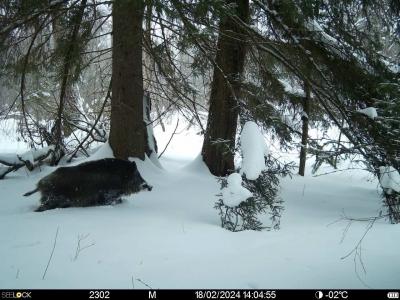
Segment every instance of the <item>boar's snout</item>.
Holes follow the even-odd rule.
[[[141,186],[142,189],[148,189],[146,190],[151,191],[153,187],[147,184],[148,183],[143,183]]]

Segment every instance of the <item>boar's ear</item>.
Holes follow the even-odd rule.
[[[137,169],[136,163],[133,161],[131,161],[131,165],[136,169]]]

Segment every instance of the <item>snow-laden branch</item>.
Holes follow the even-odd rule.
[[[20,168],[25,166],[28,170],[32,171],[38,164],[50,155],[54,150],[54,146],[48,146],[50,147],[45,147],[41,149],[28,151],[22,154],[8,153],[0,154],[0,164],[4,165],[6,166],[0,166],[0,179],[4,178],[6,174],[17,170]]]
[[[366,108],[357,110],[357,112],[367,116],[372,119],[374,119],[378,117],[378,115],[376,109],[373,107],[368,107]]]
[[[245,175],[247,179],[256,180],[265,168],[265,156],[268,155],[268,148],[264,140],[264,138],[257,124],[251,121],[247,121],[243,127],[240,139],[241,146],[243,159],[242,160],[241,173]]]

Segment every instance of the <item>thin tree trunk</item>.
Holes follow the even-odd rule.
[[[240,79],[243,72],[246,52],[246,44],[243,38],[241,27],[231,16],[225,16],[221,18],[219,29],[219,35],[217,47],[216,62],[217,66],[214,66],[214,71],[210,99],[210,106],[206,131],[202,151],[203,160],[207,165],[211,173],[217,176],[225,176],[234,171],[234,156],[235,140],[239,107],[237,99],[239,97],[241,85]],[[249,0],[227,0],[226,5],[235,4],[234,14],[244,22],[248,24],[249,14]]]
[[[77,105],[77,97],[74,86],[71,81],[67,81],[65,89],[64,102],[63,120],[62,125],[63,136],[66,137],[70,136],[72,134],[73,130],[70,123],[75,121],[77,113],[76,107]],[[65,38],[61,20],[60,16],[58,16],[60,8],[65,9],[66,3],[60,3],[60,6],[53,9],[52,12],[52,30],[54,38],[54,49],[60,49],[63,47],[62,42]]]
[[[304,86],[305,96],[303,100],[303,106],[302,127],[302,138],[301,145],[300,158],[299,175],[304,176],[305,174],[305,168],[307,152],[308,136],[309,123],[310,107],[310,87],[308,82],[305,82]]]
[[[338,157],[340,156],[339,151],[340,153],[341,141],[342,135],[342,131],[340,131],[339,134],[337,145],[337,147],[335,157],[333,163],[334,168],[337,169],[337,165]],[[344,118],[342,121],[342,129],[344,126]]]
[[[64,154],[65,154],[63,142],[63,120],[64,112],[68,95],[68,91],[71,86],[71,76],[73,65],[73,57],[76,46],[77,40],[83,17],[86,6],[87,0],[83,0],[80,5],[79,10],[75,18],[74,25],[73,29],[69,38],[63,64],[62,71],[62,76],[60,93],[60,97],[57,115],[54,126],[52,129],[52,133],[54,137],[54,141],[55,149],[51,159],[51,165],[56,165]]]
[[[143,114],[143,94],[142,47],[142,25],[144,10],[144,1],[140,0],[126,0],[122,1],[114,1],[112,10],[113,24],[113,47],[112,70],[112,107],[111,112],[110,145],[113,150],[115,157],[123,159],[130,157],[137,157],[144,160],[145,154],[146,137]]]

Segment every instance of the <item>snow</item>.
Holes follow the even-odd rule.
[[[389,58],[380,58],[380,61],[392,72],[397,74],[400,73],[400,63],[397,61],[390,61]]]
[[[400,175],[399,173],[396,169],[391,166],[383,166],[379,168],[380,172],[380,178],[379,178],[381,186],[383,189],[387,189],[387,191],[389,194],[393,191],[400,193]]]
[[[40,149],[36,150],[30,150],[25,152],[21,154],[15,153],[1,153],[1,148],[0,151],[0,161],[8,165],[13,165],[18,164],[24,161],[28,161],[32,164],[33,164],[35,160],[42,156],[47,154],[49,150],[53,150],[55,146],[50,146],[48,147],[44,147]]]
[[[288,80],[289,79],[279,79],[280,83],[282,84],[285,91],[286,92],[295,96],[301,97],[305,97],[305,94],[303,88],[299,85],[298,84]]]
[[[357,110],[357,112],[358,112],[367,116],[372,119],[374,119],[379,116],[378,115],[376,109],[377,108],[372,107],[368,107],[366,108]]]
[[[25,161],[29,161],[32,165],[34,162],[34,156],[32,151],[29,151],[25,153],[20,156],[21,160]]]
[[[302,111],[301,114],[301,118],[303,119],[304,118],[308,119],[308,114],[306,112]]]
[[[90,157],[85,159],[85,161],[100,160],[98,159],[109,158],[114,157],[112,149],[108,142],[106,142],[98,147],[96,150]],[[78,160],[77,164],[81,163]]]
[[[333,46],[333,50],[336,50],[336,48],[339,44],[339,41],[330,35],[326,33],[319,23],[315,20],[313,20],[306,23],[306,28],[311,31],[312,31],[318,36],[321,38],[321,41],[331,46]]]
[[[263,136],[257,124],[252,121],[247,121],[243,127],[240,139],[240,141],[242,152],[242,159],[241,172],[245,175],[247,179],[254,180],[258,178],[258,177],[265,168],[265,161],[264,156],[268,154],[267,147]]]
[[[156,145],[154,141],[154,137],[153,126],[150,114],[150,109],[148,99],[149,95],[145,95],[143,101],[143,109],[144,123],[146,124],[147,138],[148,145],[151,152],[150,155],[150,160],[156,165],[161,168],[162,167],[160,163],[159,164],[158,156],[156,150]]]
[[[7,164],[8,165],[12,165],[16,164],[21,163],[20,159],[19,159],[17,154],[11,153],[1,153],[0,156],[0,161]]]
[[[27,155],[32,155],[34,160],[35,160],[42,156],[47,154],[49,150],[53,150],[56,148],[53,146],[47,146],[33,151],[29,151],[32,153]]]
[[[222,190],[222,198],[225,205],[232,207],[238,206],[241,203],[245,201],[249,198],[253,196],[251,192],[242,186],[242,178],[240,174],[236,173],[233,173],[228,176],[227,181],[227,187]]]
[[[0,289],[80,288],[87,289],[147,289],[143,282],[154,288],[229,289],[281,289],[285,288],[312,289],[363,289],[367,285],[376,289],[398,289],[400,262],[400,227],[383,220],[377,221],[362,242],[362,260],[367,272],[352,256],[342,260],[355,246],[364,233],[367,223],[354,221],[349,229],[346,221],[337,222],[343,214],[354,217],[367,217],[377,215],[381,207],[379,184],[376,180],[368,181],[368,173],[361,170],[354,170],[316,177],[295,176],[281,180],[280,197],[285,201],[280,230],[255,232],[247,231],[233,233],[221,228],[218,213],[213,207],[221,191],[219,182],[209,173],[200,156],[202,137],[196,134],[196,129],[185,130],[187,124],[180,122],[180,129],[160,161],[164,169],[157,168],[148,160],[136,162],[141,174],[154,188],[151,192],[142,192],[126,197],[122,204],[111,206],[57,209],[38,213],[33,211],[39,204],[39,194],[23,197],[23,193],[32,189],[39,179],[53,171],[54,167],[43,166],[31,172],[21,169],[0,181]],[[162,132],[159,126],[154,129],[162,150],[175,127],[176,119],[166,123],[166,133]],[[13,145],[22,151],[22,146],[0,135],[0,154],[6,148],[9,153]],[[106,143],[90,157],[100,158],[113,154]],[[59,231],[53,256],[44,279],[42,277],[51,253],[58,227]],[[81,242],[81,248],[91,245],[76,256],[78,237],[86,237]],[[307,170],[313,161],[308,160]]]

